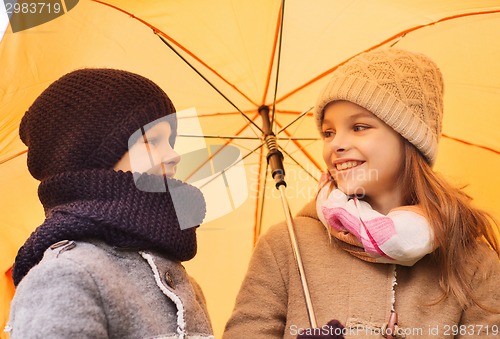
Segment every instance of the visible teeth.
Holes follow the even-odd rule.
[[[361,162],[357,161],[347,161],[336,165],[337,170],[344,170],[350,168],[355,167],[361,164]]]

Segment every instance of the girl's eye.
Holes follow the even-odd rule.
[[[357,132],[365,130],[369,128],[369,126],[363,125],[355,125],[353,128],[354,131]]]
[[[159,144],[160,142],[160,138],[156,137],[149,137],[145,138],[145,143],[155,146]]]
[[[330,138],[334,136],[335,134],[335,132],[333,131],[327,130],[329,131],[323,131],[322,133],[324,138]]]

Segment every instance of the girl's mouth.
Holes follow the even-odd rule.
[[[364,161],[359,161],[351,160],[349,161],[344,162],[336,164],[335,165],[337,171],[341,171],[351,169],[360,165],[364,163]]]

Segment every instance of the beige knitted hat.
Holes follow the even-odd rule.
[[[334,71],[332,78],[320,94],[316,104],[314,113],[317,125],[320,131],[326,105],[333,101],[344,100],[352,102],[365,108],[374,114],[419,149],[429,163],[434,164],[436,158],[438,142],[441,134],[443,110],[443,82],[442,75],[436,64],[425,55],[404,50],[390,48],[371,51],[359,55]]]

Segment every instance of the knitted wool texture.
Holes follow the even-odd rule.
[[[161,181],[168,180],[168,192],[145,192],[137,189],[132,172],[115,171],[111,169],[95,169],[61,173],[41,182],[39,189],[39,196],[46,212],[46,218],[43,224],[36,229],[18,252],[13,269],[13,279],[16,286],[29,270],[41,260],[46,249],[51,245],[61,240],[78,240],[99,239],[112,246],[137,250],[158,250],[174,260],[185,261],[194,257],[197,249],[195,227],[202,222],[206,211],[203,195],[197,188],[174,179],[168,179],[161,176],[145,174],[139,179],[150,182],[152,186],[159,186]],[[174,199],[177,203],[174,208]]]
[[[152,81],[139,75],[125,71],[110,69],[82,69],[68,73],[50,85],[34,102],[22,119],[19,132],[21,139],[28,147],[28,167],[34,178],[42,180],[59,173],[87,169],[112,168],[127,151],[129,138],[136,130],[153,121],[175,112],[174,106],[164,91]],[[170,142],[173,146],[176,135],[176,121],[171,121],[172,134]]]
[[[44,252],[51,244],[64,239],[75,240],[100,239],[113,246],[145,250],[156,249],[179,261],[192,259],[196,252],[195,227],[201,223],[205,215],[205,204],[202,193],[196,188],[175,180],[146,174],[139,177],[142,187],[166,187],[168,192],[145,192],[138,189],[132,172],[114,172],[113,167],[128,150],[129,139],[134,132],[156,120],[174,113],[176,109],[163,90],[150,80],[139,75],[124,71],[111,69],[82,69],[67,74],[50,85],[35,101],[23,117],[20,127],[20,137],[28,147],[28,167],[32,175],[41,181],[39,188],[39,196],[45,210],[46,218],[43,224],[36,229],[18,252],[13,271],[13,282],[17,285],[30,269],[40,261]],[[168,119],[172,130],[169,144],[174,145],[177,123],[175,119]]]
[[[371,51],[359,55],[346,63],[333,72],[333,77],[319,95],[314,112],[317,125],[320,130],[324,115],[324,109],[331,101],[344,100],[352,102],[370,111],[414,145],[431,165],[435,163],[438,143],[441,134],[443,110],[443,81],[441,72],[435,63],[425,55],[404,50],[390,48]]]

